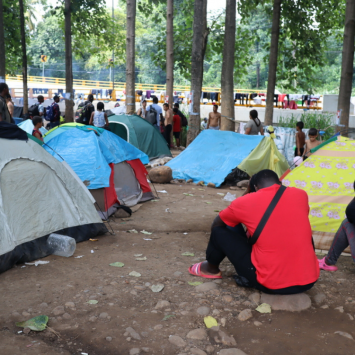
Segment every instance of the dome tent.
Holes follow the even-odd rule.
[[[66,166],[51,156],[34,140],[28,138],[26,133],[16,126],[0,122],[0,263],[0,272],[7,270],[17,263],[31,261],[46,256],[50,254],[46,241],[50,233],[58,233],[72,237],[78,242],[90,239],[107,232],[106,228],[99,217],[91,199],[84,188]],[[11,137],[5,132],[11,129],[13,133]]]
[[[136,115],[129,115],[121,114],[119,115],[112,115],[108,117],[110,130],[117,135],[148,155],[150,160],[157,158],[167,157],[171,157],[172,155],[167,145],[167,143],[159,131],[146,120]]]
[[[46,142],[45,148],[48,152],[59,160],[64,159],[68,164],[72,168],[94,197],[99,207],[101,218],[106,219],[115,212],[119,205],[133,206],[140,202],[146,201],[154,198],[146,178],[147,172],[143,164],[150,162],[147,155],[137,149],[133,146],[114,134],[106,130],[89,126],[78,126],[67,130],[51,139]]]

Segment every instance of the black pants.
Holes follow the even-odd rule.
[[[170,124],[169,124],[165,126],[164,131],[164,137],[167,142],[168,146],[169,150],[170,149],[171,143],[171,139],[170,137],[172,129],[172,125]]]
[[[246,234],[241,224],[232,229],[228,227],[217,227],[213,228],[206,253],[206,258],[209,263],[218,266],[226,256],[228,258],[235,268],[238,275],[246,278],[253,287],[265,293],[272,294],[294,294],[304,292],[310,289],[315,284],[313,283],[299,286],[297,285],[275,290],[269,289],[260,284],[257,280],[256,275],[256,270],[251,261],[252,246],[248,242]]]
[[[301,152],[300,156],[303,156],[304,152],[304,148],[300,148],[300,154]],[[298,150],[296,146],[294,155],[295,157],[298,156]]]

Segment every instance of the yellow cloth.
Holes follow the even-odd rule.
[[[246,172],[250,176],[254,175],[261,170],[268,169],[275,171],[278,176],[281,177],[289,167],[288,163],[285,157],[280,153],[271,137],[265,137],[258,145],[249,155],[248,157],[244,159],[238,167],[241,170]]]

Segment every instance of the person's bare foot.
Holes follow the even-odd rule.
[[[209,275],[215,275],[220,273],[220,268],[219,270],[218,266],[212,264],[207,261],[205,261],[201,263],[200,271],[204,274]]]

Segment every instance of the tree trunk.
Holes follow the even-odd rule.
[[[256,66],[256,88],[259,89],[260,85],[260,63],[258,59]],[[259,53],[259,41],[257,41],[256,44],[256,52],[258,56]]]
[[[26,41],[25,23],[24,14],[24,7],[23,0],[19,0],[20,14],[20,24],[21,34],[22,56],[22,65],[23,87],[23,114],[27,114],[28,112],[28,98],[27,77],[27,62]]]
[[[71,38],[72,40],[71,19],[71,0],[65,0],[65,52],[66,74],[66,93],[71,95],[70,97],[65,99],[65,122],[74,122],[73,92],[73,80],[72,57],[72,45]]]
[[[277,62],[278,56],[278,44],[279,40],[280,20],[281,6],[282,0],[274,0],[273,11],[273,16],[271,36],[270,55],[269,60],[269,64],[268,83],[267,88],[266,107],[264,125],[272,125],[273,121],[274,97],[275,88],[276,84]]]
[[[222,116],[221,123],[221,130],[228,131],[235,131],[235,122],[230,121],[235,119],[234,92],[234,71],[236,28],[236,0],[226,0],[226,8],[225,29],[223,53],[222,71],[221,80],[221,93],[222,103],[221,112]]]
[[[167,0],[167,15],[166,38],[166,94],[167,92],[169,106],[172,108],[173,104],[173,92],[174,78],[173,74],[174,64],[174,59],[173,36],[173,14],[174,0]]]
[[[189,113],[189,128],[187,136],[187,146],[196,138],[200,131],[200,103],[203,79],[203,69],[204,59],[209,31],[207,28],[207,0],[195,0],[194,5],[193,41],[192,47],[191,66],[191,91],[193,94],[193,99],[192,112]]]
[[[338,105],[338,110],[342,110],[341,112],[340,125],[342,126],[337,128],[338,131],[348,128],[349,124],[350,101],[352,89],[353,72],[354,50],[355,21],[355,0],[346,0],[346,8],[345,23],[343,44],[342,59],[342,63],[341,78],[340,83]]]
[[[2,24],[0,27],[0,82],[5,81],[6,71],[5,51],[5,40],[4,27],[3,4],[3,0],[0,0],[0,24]]]
[[[127,15],[126,50],[126,114],[133,114],[135,111],[135,32],[136,10],[136,0],[127,0]]]

